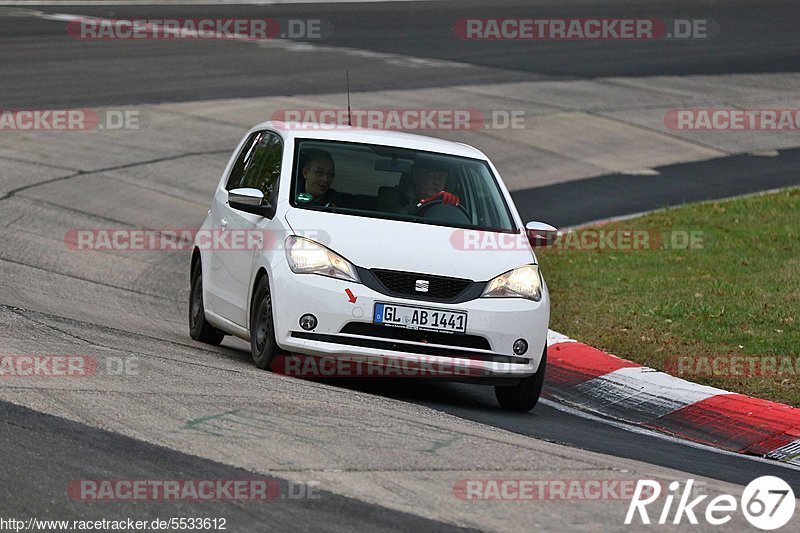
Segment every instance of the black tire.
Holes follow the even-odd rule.
[[[517,385],[509,386],[495,386],[495,395],[501,407],[508,410],[527,412],[534,408],[540,397],[543,387],[546,368],[547,352],[547,347],[545,346],[539,368],[536,373],[528,377],[521,379]]]
[[[250,316],[251,355],[257,368],[264,369],[269,369],[272,362],[278,354],[279,349],[275,338],[272,303],[268,280],[265,276],[260,279],[255,291]]]
[[[189,328],[190,336],[195,340],[209,344],[216,345],[220,344],[224,337],[225,333],[217,329],[207,322],[205,317],[202,288],[202,273],[200,260],[198,260],[192,271],[190,296],[189,303]]]

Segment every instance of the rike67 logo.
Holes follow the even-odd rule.
[[[688,523],[692,525],[699,525],[698,517],[703,518],[708,525],[721,526],[731,521],[735,513],[740,510],[748,522],[758,529],[770,531],[783,527],[792,519],[796,507],[795,495],[790,485],[780,478],[773,476],[762,476],[750,482],[745,488],[739,501],[733,495],[723,494],[706,501],[709,496],[705,494],[693,494],[694,479],[687,480],[682,490],[680,482],[674,481],[669,484],[667,494],[662,495],[662,484],[653,480],[638,480],[624,523],[628,525],[635,523],[637,514],[641,523],[647,525],[654,523],[662,525]],[[663,506],[651,520],[650,512],[658,509],[647,509],[663,496]]]

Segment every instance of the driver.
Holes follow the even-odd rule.
[[[460,205],[460,200],[456,195],[444,190],[445,184],[449,173],[447,165],[428,158],[420,158],[415,162],[412,174],[412,178],[414,189],[412,200],[409,204],[395,208],[393,212],[415,215],[421,207],[435,200],[441,199],[442,203],[456,206]]]

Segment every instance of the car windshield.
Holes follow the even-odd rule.
[[[516,231],[510,212],[496,180],[487,162],[481,160],[396,147],[336,141],[301,139],[296,144],[291,200],[293,206],[304,209],[322,210],[360,216],[493,231]]]

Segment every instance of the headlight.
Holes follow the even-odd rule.
[[[288,236],[285,242],[285,250],[288,263],[292,271],[299,274],[317,274],[329,277],[359,282],[359,278],[353,265],[349,262],[334,252],[314,241],[305,238],[294,236]]]
[[[489,281],[481,297],[523,297],[537,302],[541,300],[542,292],[542,280],[538,265],[535,264],[522,266],[501,275]]]

